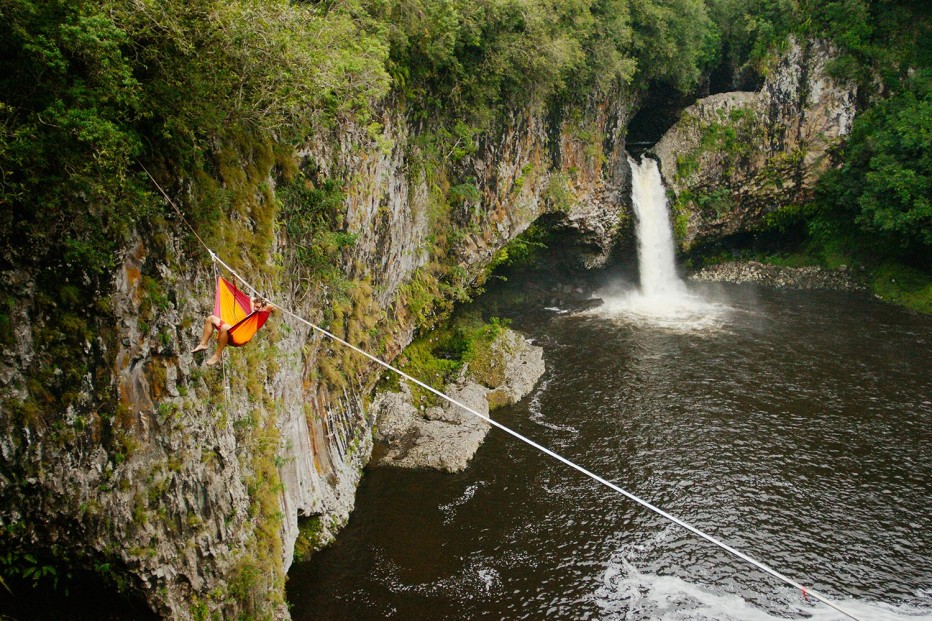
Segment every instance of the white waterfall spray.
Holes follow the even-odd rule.
[[[665,189],[663,185],[657,162],[645,157],[640,165],[630,157],[628,159],[632,173],[632,200],[637,220],[638,254],[640,269],[640,282],[642,295],[648,298],[686,295],[686,287],[677,274],[675,264],[674,244]]]

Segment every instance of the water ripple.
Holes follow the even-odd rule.
[[[513,324],[544,347],[548,374],[529,400],[495,412],[496,419],[766,563],[831,596],[866,619],[932,619],[932,455],[929,451],[932,405],[932,321],[846,294],[722,289],[728,296],[716,327],[681,332],[597,312],[573,315],[524,308],[512,314]],[[480,618],[537,619],[839,619],[837,614],[711,545],[493,429],[466,472],[455,475],[426,472],[372,470],[365,475],[350,522],[333,547],[292,570],[288,588],[294,619],[447,619]]]

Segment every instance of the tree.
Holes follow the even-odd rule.
[[[871,238],[874,250],[912,258],[928,256],[932,246],[932,126],[932,70],[926,69],[914,74],[903,90],[876,104],[855,120],[850,138],[840,155],[841,167],[826,174],[820,184],[819,198],[823,211],[821,218],[851,220]]]

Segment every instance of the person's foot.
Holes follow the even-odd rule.
[[[205,344],[199,344],[198,346],[193,349],[191,353],[195,353],[205,350],[209,347]]]
[[[210,366],[214,365],[218,363],[220,359],[218,355],[214,355],[206,361],[206,364]]]

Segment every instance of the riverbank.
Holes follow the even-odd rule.
[[[733,251],[726,256],[698,259],[697,263],[702,266],[688,277],[696,281],[742,283],[755,283],[778,288],[807,289],[821,289],[870,292],[876,299],[927,315],[932,314],[932,276],[925,271],[896,262],[870,263],[834,249],[818,251],[796,252],[788,254],[744,253]]]
[[[706,266],[689,276],[691,280],[705,282],[754,283],[776,288],[786,288],[807,290],[814,289],[824,289],[844,291],[864,291],[868,289],[864,273],[860,270],[852,269],[844,265],[835,270],[817,266],[793,267],[767,264],[756,261],[729,261],[722,263]]]

